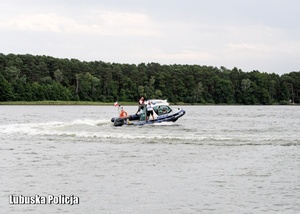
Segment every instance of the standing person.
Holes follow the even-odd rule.
[[[140,110],[144,108],[144,101],[145,103],[144,97],[141,97],[138,103],[138,109],[136,113],[137,116],[137,114]]]
[[[147,113],[146,122],[148,122],[149,116],[152,115],[153,122],[154,120],[153,109],[152,102],[148,101],[147,108]]]

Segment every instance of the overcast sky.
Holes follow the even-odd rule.
[[[224,66],[229,69],[236,67],[246,72],[256,70],[263,72],[282,74],[300,70],[300,0],[139,0],[32,0],[14,0],[0,1],[0,53],[47,55],[59,58],[75,58],[84,61],[100,60],[105,62],[128,63],[157,62],[161,64],[195,64],[220,67]]]

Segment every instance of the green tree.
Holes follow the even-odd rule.
[[[0,74],[0,101],[12,101],[14,99],[13,90],[11,84],[6,80],[2,74]]]
[[[203,85],[201,82],[198,82],[198,83],[195,87],[193,91],[193,97],[192,102],[198,103],[198,101],[202,99]]]
[[[221,79],[218,77],[216,77],[215,80],[215,88],[214,99],[217,104],[220,103],[225,103],[229,104],[233,103],[233,96],[234,98],[233,87],[231,81],[223,79]]]
[[[59,70],[61,69],[57,69],[54,73],[54,77],[57,82],[61,83],[63,79],[63,73]]]

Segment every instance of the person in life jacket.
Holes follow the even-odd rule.
[[[123,118],[127,118],[128,117],[128,113],[122,108],[124,107],[121,107],[120,117]]]

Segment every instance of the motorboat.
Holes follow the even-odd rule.
[[[145,104],[141,109],[138,114],[136,114],[130,115],[124,118],[120,117],[113,117],[111,120],[114,126],[133,125],[144,125],[157,123],[168,122],[174,122],[176,121],[185,114],[185,110],[184,110],[180,108],[171,108],[167,100],[161,100],[157,99],[155,100],[151,100],[144,102],[146,103],[151,102],[153,109],[153,113],[154,121],[151,115],[147,121],[146,111],[147,113],[146,106]]]

